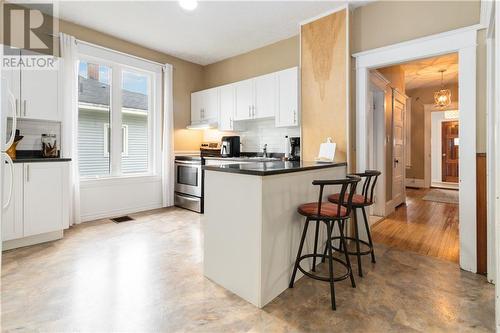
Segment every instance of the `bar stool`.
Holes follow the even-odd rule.
[[[348,220],[351,212],[352,200],[357,184],[362,178],[355,176],[349,176],[345,179],[333,180],[316,180],[311,183],[320,187],[318,202],[304,204],[298,207],[298,213],[306,217],[305,225],[303,231],[289,287],[293,288],[294,283],[297,270],[300,270],[304,275],[317,280],[325,281],[330,283],[331,299],[332,310],[336,310],[334,282],[350,278],[352,287],[356,288],[354,277],[352,271],[348,253],[344,252],[345,258],[345,262],[340,259],[333,257],[331,240],[335,222],[337,222],[340,232],[340,240],[346,250],[345,240],[341,226],[341,221]],[[328,259],[329,267],[329,276],[326,277],[313,274],[305,270],[300,266],[300,262],[307,258],[313,258],[313,266],[312,271],[314,272],[316,268],[316,257],[324,259]],[[314,253],[302,255],[302,252],[310,221],[316,221],[316,227],[314,249]],[[331,185],[341,185],[341,199],[338,203],[322,202],[324,187]],[[326,242],[328,250],[328,254],[317,254],[319,226],[320,222],[325,222],[327,230],[327,238]],[[333,261],[337,262],[346,268],[346,273],[338,277],[334,277],[333,272]]]
[[[361,177],[364,181],[361,195],[355,193],[352,199],[352,203],[355,231],[355,237],[343,237],[346,239],[356,242],[356,251],[353,252],[342,250],[343,242],[340,243],[339,248],[332,246],[333,249],[337,251],[346,252],[350,255],[357,255],[358,272],[359,276],[363,277],[361,261],[361,256],[371,254],[372,263],[376,263],[372,239],[365,208],[373,204],[374,189],[378,178],[381,174],[381,172],[376,170],[367,170],[363,173],[355,173],[354,175]],[[359,239],[359,227],[357,219],[357,209],[361,209],[368,238],[368,242]],[[342,204],[341,198],[345,196],[345,194],[339,193],[328,196],[328,200],[332,203],[337,204]],[[368,250],[362,251],[360,249],[360,244],[363,244],[368,247]],[[339,237],[332,237],[332,240],[339,239]],[[344,223],[342,223],[342,228],[344,228]],[[324,253],[326,253],[326,247]]]

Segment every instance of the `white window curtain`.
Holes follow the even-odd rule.
[[[78,161],[78,63],[79,59],[76,40],[74,37],[60,32],[60,45],[62,64],[61,70],[63,86],[62,84],[63,108],[63,120],[61,144],[63,157],[72,159],[70,174],[70,187],[70,219],[69,224],[73,225],[81,222],[80,213],[80,185]]]
[[[163,69],[163,87],[164,91],[163,98],[163,124],[162,156],[163,158],[162,171],[163,207],[173,206],[174,202],[174,142],[173,137],[174,133],[173,118],[173,68],[171,64],[166,64]]]

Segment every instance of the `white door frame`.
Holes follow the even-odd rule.
[[[459,149],[460,159],[459,166],[460,180],[459,189],[460,195],[459,222],[460,252],[460,267],[466,271],[477,272],[476,238],[476,52],[477,30],[481,28],[480,24],[392,45],[359,53],[353,55],[356,59],[356,159],[357,171],[364,171],[367,166],[367,151],[368,143],[367,132],[368,124],[366,111],[369,76],[369,70],[381,67],[398,64],[414,60],[457,52],[459,53],[459,103],[462,113],[459,128],[460,133],[467,133],[461,140]]]

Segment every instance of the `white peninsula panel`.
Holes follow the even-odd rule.
[[[211,167],[205,170],[205,213],[203,218],[204,238],[204,274],[208,278],[258,307],[263,307],[288,288],[305,218],[297,213],[297,208],[300,204],[317,201],[320,188],[312,185],[312,180],[345,178],[346,172],[346,164],[333,164],[315,169],[308,168],[302,169],[300,163],[276,174],[274,166],[264,167],[260,173],[250,165],[241,165],[242,170],[238,170],[238,165]],[[313,247],[315,223],[312,223],[306,240],[304,252],[312,253]],[[324,244],[326,232],[321,224],[320,241]],[[337,190],[334,186],[325,189],[325,197]],[[303,261],[302,266],[307,268],[307,262]],[[297,280],[303,275],[298,271]]]

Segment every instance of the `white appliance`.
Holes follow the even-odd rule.
[[[12,144],[14,142],[15,134],[17,128],[16,105],[15,97],[9,88],[9,83],[4,71],[2,71],[0,81],[0,165],[0,200],[2,207],[2,212],[10,205],[13,189],[13,181],[14,177],[13,172],[13,162],[9,155],[7,155],[6,151]],[[10,181],[6,191],[4,191],[4,178],[6,172],[10,173]],[[0,229],[0,259],[1,257],[2,244],[1,241],[3,232],[1,227]],[[2,214],[0,214],[0,226],[2,226]]]

